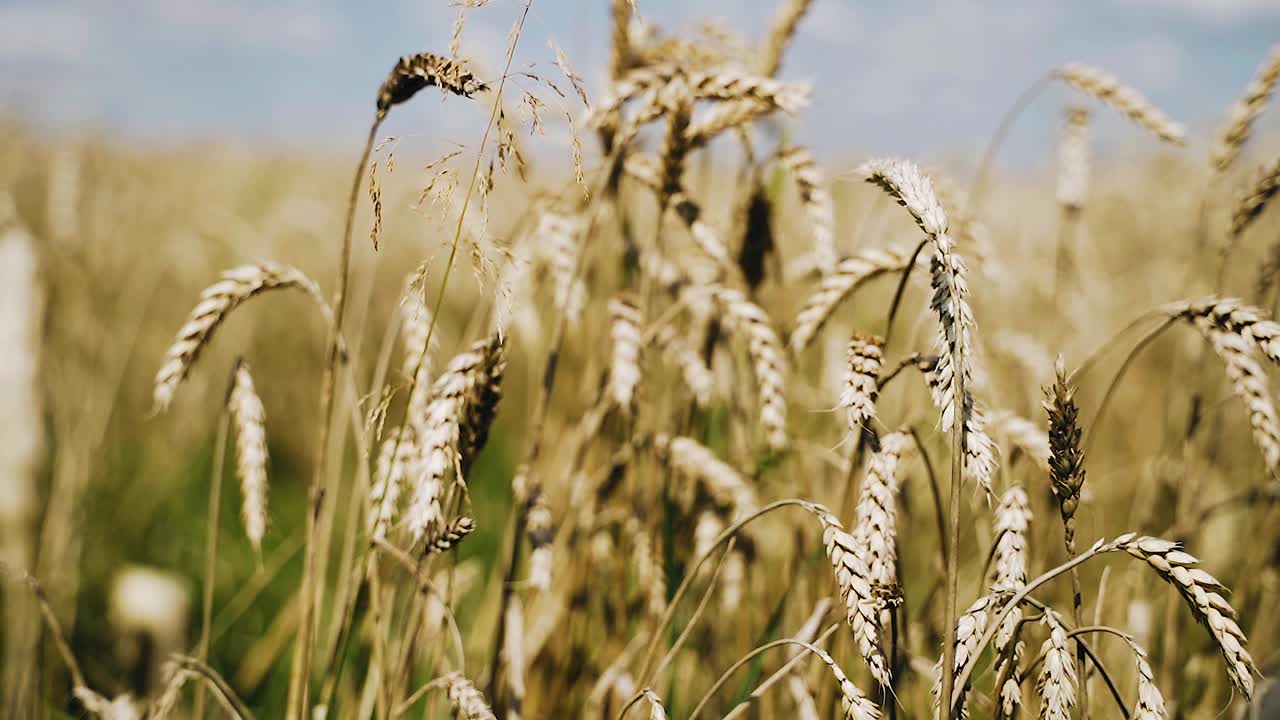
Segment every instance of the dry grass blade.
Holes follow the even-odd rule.
[[[1232,107],[1211,148],[1211,164],[1216,172],[1223,173],[1229,168],[1239,155],[1251,132],[1254,122],[1265,108],[1280,76],[1280,45],[1272,49],[1255,74],[1242,97]]]
[[[443,91],[469,98],[476,93],[484,90],[487,86],[456,61],[426,52],[402,57],[392,69],[378,91],[376,103],[378,121],[385,118],[391,107],[406,102],[422,89],[431,86],[439,87]]]
[[[242,490],[242,512],[246,533],[255,550],[259,550],[268,525],[267,498],[268,479],[267,474],[268,454],[265,427],[265,412],[261,401],[255,390],[252,378],[247,364],[240,362],[236,368],[228,403],[236,434],[237,470]]]
[[[1164,141],[1176,145],[1184,145],[1186,133],[1184,127],[1169,118],[1136,90],[1123,84],[1113,76],[1099,69],[1077,63],[1071,63],[1056,70],[1056,76],[1082,92],[1093,97],[1117,110]]]
[[[314,300],[326,315],[330,314],[317,285],[300,271],[291,267],[268,262],[242,266],[225,272],[219,281],[203,291],[199,302],[191,312],[167,351],[162,365],[155,378],[153,412],[162,413],[168,409],[177,387],[185,378],[217,328],[234,309],[247,300],[266,291],[291,288],[301,290]]]

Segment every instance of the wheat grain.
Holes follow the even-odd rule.
[[[582,219],[578,216],[547,211],[541,215],[535,234],[539,240],[538,247],[543,248],[549,261],[555,306],[572,322],[577,322],[586,304],[586,289],[576,272],[580,250],[579,239],[583,229]]]
[[[1280,364],[1280,324],[1267,319],[1264,311],[1235,298],[1224,298],[1210,296],[1202,299],[1175,302],[1163,306],[1160,310],[1174,317],[1197,323],[1206,324],[1218,331],[1240,335],[1265,355],[1271,362]]]
[[[421,53],[402,57],[392,69],[378,91],[376,103],[378,121],[386,117],[391,107],[408,101],[419,91],[429,86],[440,87],[442,91],[466,97],[485,90],[487,86],[455,61],[429,53]]]
[[[1164,141],[1176,145],[1184,145],[1186,132],[1181,125],[1172,121],[1148,100],[1132,88],[1122,84],[1113,76],[1099,69],[1077,63],[1072,63],[1059,68],[1055,73],[1056,77],[1117,110]]]
[[[291,288],[307,293],[329,316],[328,307],[315,283],[295,268],[268,262],[258,264],[241,266],[224,272],[220,280],[203,291],[199,302],[190,314],[166,352],[165,359],[155,378],[153,412],[160,413],[167,410],[178,386],[185,378],[218,327],[232,311],[245,301],[266,291]]]
[[[881,275],[905,270],[909,262],[909,254],[896,249],[867,249],[859,252],[853,256],[842,261],[822,277],[818,288],[806,300],[796,318],[795,325],[789,337],[789,344],[793,351],[798,353],[808,347],[841,303],[862,284]]]
[[[454,672],[445,677],[448,698],[456,714],[463,720],[496,720],[496,717],[490,708],[483,695],[467,678],[460,673]]]
[[[262,402],[256,392],[248,365],[239,361],[234,372],[234,380],[228,400],[228,408],[232,416],[236,437],[237,462],[236,467],[242,490],[242,515],[247,536],[255,550],[259,550],[268,524],[267,501],[267,468],[268,456],[265,427],[265,413]]]
[[[876,417],[876,400],[878,396],[878,382],[883,366],[883,354],[884,339],[877,336],[856,335],[850,340],[847,350],[845,381],[836,407],[845,410],[850,430],[856,433],[860,432],[868,422]]]
[[[1210,158],[1214,171],[1224,173],[1236,159],[1248,139],[1257,117],[1264,109],[1280,77],[1280,46],[1275,46],[1259,67],[1243,95],[1232,107],[1211,148]]]

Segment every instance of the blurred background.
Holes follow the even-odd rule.
[[[298,266],[330,292],[350,171],[373,113],[375,90],[400,55],[448,48],[457,8],[444,0],[361,3],[225,0],[5,1],[0,4],[0,230],[25,227],[32,252],[0,255],[0,364],[7,382],[0,390],[0,499],[7,563],[31,567],[44,583],[91,684],[107,694],[154,687],[155,658],[191,646],[200,600],[206,516],[218,415],[233,358],[244,355],[258,379],[269,430],[271,526],[260,554],[244,542],[235,486],[224,484],[211,657],[254,707],[279,708],[286,690],[290,614],[282,611],[298,582],[303,504],[316,420],[325,326],[310,304],[289,294],[267,297],[223,327],[165,416],[151,415],[151,384],[164,352],[200,293],[223,269],[266,258]],[[1087,0],[1057,3],[1014,0],[877,3],[817,0],[788,53],[780,78],[814,82],[813,101],[805,113],[773,122],[769,132],[811,147],[834,185],[839,246],[847,252],[862,244],[853,224],[871,205],[871,192],[843,176],[868,154],[904,155],[967,180],[992,131],[1019,94],[1052,68],[1075,59],[1109,69],[1188,126],[1192,142],[1182,151],[1161,147],[1111,112],[1094,113],[1096,219],[1089,245],[1105,259],[1109,294],[1076,296],[1067,350],[1080,357],[1141,309],[1182,296],[1185,258],[1153,259],[1153,250],[1123,238],[1189,237],[1202,179],[1206,142],[1280,33],[1278,0]],[[357,221],[351,335],[358,378],[372,374],[407,276],[426,259],[437,274],[454,226],[422,196],[428,162],[453,149],[475,149],[488,108],[441,101],[433,94],[394,112],[381,131],[382,236],[377,254],[367,240],[373,217],[363,194]],[[1053,233],[1035,222],[1050,211],[1063,90],[1054,86],[1021,116],[997,160],[1002,191],[990,204],[989,222],[1005,267],[1036,268]],[[459,551],[491,581],[510,496],[509,479],[525,448],[521,422],[528,416],[544,347],[512,345],[506,399],[471,486],[481,529]],[[608,3],[598,0],[535,0],[512,68],[554,73],[554,40],[595,97],[604,88],[609,36]],[[700,22],[717,42],[756,42],[774,17],[773,2],[637,0],[638,15],[658,26],[696,34]],[[479,78],[496,79],[521,2],[494,0],[469,10],[460,45]],[[546,113],[545,132],[523,131],[533,187],[557,191],[571,171],[565,107],[576,119],[583,108],[568,101]],[[439,317],[440,359],[464,349],[469,311],[487,289],[461,271]],[[1143,459],[1167,429],[1154,423],[1105,438],[1125,459],[1089,477],[1113,479],[1165,472]],[[992,374],[1026,386],[1009,404],[1037,421],[1047,365],[992,354]],[[489,201],[490,224],[500,239],[529,207],[523,189],[506,184]],[[1269,117],[1257,128],[1246,166],[1274,155],[1277,123]],[[1274,230],[1240,255],[1236,284],[1248,289]],[[1001,324],[1047,342],[1057,334],[1014,312]],[[978,307],[1017,307],[1018,289],[993,286]],[[585,362],[568,383],[584,396],[594,392],[597,366]],[[700,186],[725,203],[711,164],[697,170]],[[1159,353],[1146,370],[1163,382],[1179,367]],[[458,605],[461,622],[491,610],[492,602]],[[1139,413],[1142,395],[1123,396],[1114,415]],[[1228,445],[1251,458],[1247,425]],[[50,670],[39,678],[46,699],[58,681]],[[1168,417],[1185,417],[1187,398],[1179,396]],[[18,602],[7,583],[2,597],[11,611]],[[368,412],[370,397],[348,397]],[[591,137],[587,165],[599,158]],[[1142,203],[1129,190],[1142,183]]]

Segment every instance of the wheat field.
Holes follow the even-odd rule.
[[[0,461],[0,715],[16,718],[696,718],[943,717],[983,718],[1278,718],[1272,684],[1280,659],[1280,421],[1268,381],[1280,359],[1280,242],[1270,201],[1280,187],[1280,164],[1259,143],[1280,69],[1280,49],[1258,59],[1254,78],[1220,78],[1239,95],[1211,134],[1192,133],[1124,80],[1081,60],[1053,68],[1019,97],[965,166],[930,157],[826,158],[788,130],[824,88],[786,72],[787,51],[816,0],[781,0],[765,36],[745,39],[729,27],[657,27],[642,20],[643,1],[611,0],[607,83],[593,88],[558,45],[551,64],[519,64],[518,48],[547,41],[526,23],[532,1],[508,4],[514,25],[502,57],[467,58],[461,38],[473,1],[452,9],[455,43],[398,59],[370,97],[368,132],[331,155],[137,147],[105,137],[59,138],[12,121],[0,137],[0,396],[7,401]],[[1051,174],[1006,176],[996,158],[1029,103],[1052,109]],[[397,124],[403,106],[429,102],[470,119],[471,144],[425,162],[404,159],[422,129]],[[1096,152],[1104,130],[1143,150],[1137,163]]]

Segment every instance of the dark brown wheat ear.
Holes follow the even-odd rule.
[[[382,121],[393,106],[406,102],[422,89],[432,86],[440,87],[444,91],[468,98],[486,89],[487,84],[479,80],[456,61],[426,52],[402,57],[392,69],[378,91],[376,103],[378,123]]]

